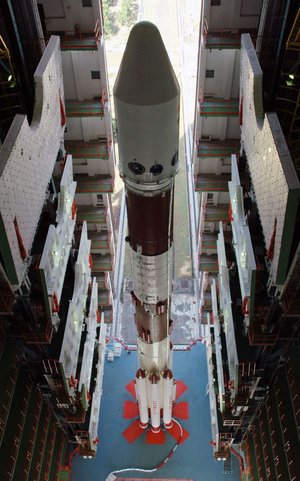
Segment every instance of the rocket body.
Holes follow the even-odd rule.
[[[178,167],[179,117],[180,91],[178,83],[159,32],[156,26],[149,22],[140,22],[133,27],[128,40],[114,88],[114,99],[117,122],[120,164],[120,174],[124,181],[125,187],[128,222],[128,241],[130,246],[133,278],[133,286],[132,299],[135,306],[135,320],[137,328],[137,344],[140,369],[137,373],[136,380],[137,399],[139,404],[141,425],[145,425],[147,404],[153,430],[159,429],[161,409],[169,412],[163,416],[170,424],[170,381],[173,377],[172,372],[172,346],[170,338],[172,323],[170,316],[171,294],[173,267],[173,206],[174,180]],[[168,371],[167,380],[163,375]]]

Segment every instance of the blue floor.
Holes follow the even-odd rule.
[[[127,467],[136,467],[151,468],[156,466],[169,452],[175,444],[174,439],[167,434],[166,444],[161,446],[145,445],[145,434],[132,444],[128,444],[121,433],[131,422],[123,419],[123,402],[127,399],[133,399],[125,389],[125,385],[133,378],[138,366],[136,353],[127,354],[123,350],[121,358],[115,359],[113,363],[106,362],[105,369],[103,394],[99,427],[99,444],[96,458],[90,461],[76,456],[73,462],[71,481],[104,481],[111,471]],[[233,458],[233,474],[222,475],[223,463],[214,461],[210,444],[211,436],[209,401],[206,395],[207,373],[205,350],[205,346],[197,345],[190,351],[174,353],[174,374],[177,379],[182,379],[189,389],[181,396],[180,400],[189,402],[190,412],[190,419],[182,421],[182,425],[190,434],[189,438],[181,445],[177,449],[166,465],[153,474],[131,472],[117,475],[128,479],[137,478],[159,479],[164,478],[187,478],[196,481],[239,481],[240,477],[238,463]]]

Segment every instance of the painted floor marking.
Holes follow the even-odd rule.
[[[152,481],[193,481],[192,479],[188,479],[168,478],[152,478]],[[117,478],[116,481],[149,481],[149,478],[145,479],[147,478],[125,478],[121,477],[123,478]]]

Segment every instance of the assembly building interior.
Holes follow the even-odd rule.
[[[188,203],[195,206],[189,221],[196,238],[191,242],[194,259],[192,277],[195,288],[197,333],[190,344],[179,342],[176,350],[188,352],[201,347],[205,362],[207,417],[209,424],[209,458],[221,468],[219,477],[202,476],[201,465],[189,460],[188,448],[200,453],[203,445],[184,429],[171,431],[174,455],[162,468],[156,462],[166,456],[157,437],[151,437],[142,449],[153,450],[154,473],[116,475],[118,447],[112,443],[110,459],[103,454],[101,440],[112,435],[104,430],[107,415],[101,412],[106,393],[103,380],[114,393],[107,372],[133,360],[140,345],[152,348],[151,336],[138,320],[143,304],[132,294],[137,310],[138,346],[121,339],[119,327],[122,315],[124,254],[126,240],[140,260],[139,247],[126,234],[125,201],[116,209],[113,204],[119,158],[116,146],[124,131],[115,127],[112,92],[108,79],[103,0],[0,0],[0,414],[0,481],[87,481],[160,479],[174,481],[236,481],[300,481],[300,102],[300,5],[298,0],[199,0],[200,11],[191,159],[187,170],[192,191]],[[128,217],[132,233],[139,228],[135,215],[145,204],[126,193],[135,207]],[[119,436],[132,451],[142,431],[130,429],[130,437]],[[156,319],[163,319],[170,292],[165,293],[159,309]],[[190,396],[190,425],[197,410],[197,397]],[[101,474],[92,478],[85,466],[94,466],[101,462]],[[154,202],[153,222],[164,215]],[[186,386],[178,381],[174,395],[177,399]],[[155,163],[151,176],[161,175],[161,167]],[[84,480],[76,472],[79,461],[86,476]],[[137,404],[131,400],[132,416],[138,416]],[[187,420],[176,404],[174,416]],[[174,152],[172,168],[177,169],[178,151]],[[174,385],[169,371],[164,382]],[[145,246],[150,226],[143,231]],[[181,0],[172,0],[180,11]],[[143,466],[143,459],[136,459],[137,466]],[[162,195],[172,205],[169,194]],[[139,174],[136,162],[132,171]]]

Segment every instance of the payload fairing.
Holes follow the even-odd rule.
[[[114,87],[114,98],[117,122],[120,164],[120,175],[124,179],[128,220],[128,238],[131,252],[133,279],[132,299],[135,306],[135,320],[137,328],[137,341],[139,364],[135,383],[141,426],[147,428],[150,414],[151,427],[154,432],[160,431],[161,416],[166,428],[172,426],[172,408],[175,397],[175,388],[172,371],[172,346],[170,338],[172,323],[170,316],[173,263],[173,226],[174,180],[178,167],[180,88],[158,29],[155,25],[149,22],[141,22],[132,27]]]

